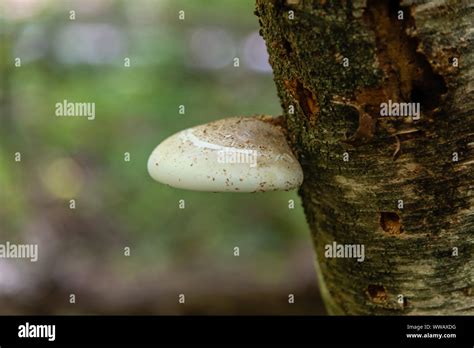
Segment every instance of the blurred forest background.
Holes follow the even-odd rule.
[[[1,0],[0,5],[0,243],[38,243],[39,261],[0,259],[0,314],[324,314],[317,285],[311,239],[297,192],[284,192],[257,194],[216,194],[183,191],[155,183],[146,171],[147,158],[156,145],[171,134],[188,127],[228,116],[281,113],[264,42],[259,35],[253,0],[76,0]],[[65,99],[72,102],[92,102],[96,104],[96,120],[90,121],[83,117],[55,117],[55,104]],[[288,304],[288,294],[295,294],[295,304]],[[181,293],[186,295],[186,304],[177,303]],[[76,294],[76,304],[69,303],[69,294]],[[185,10],[185,21],[178,18],[179,10]],[[179,114],[178,107],[185,104],[185,115]],[[289,199],[295,200],[295,209],[288,208]],[[131,247],[131,256],[124,256],[125,247]],[[240,58],[240,67],[234,67],[234,57]],[[76,209],[70,209],[70,199],[76,200]],[[21,67],[15,67],[15,58],[21,58]],[[130,152],[130,162],[124,160],[124,152]],[[240,247],[240,256],[234,256],[235,246]],[[15,162],[16,152],[21,153],[21,161]],[[182,198],[186,209],[177,207]],[[70,19],[70,10],[75,11],[75,20]],[[124,65],[126,58],[130,58],[130,68]]]

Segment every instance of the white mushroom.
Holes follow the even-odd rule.
[[[149,157],[148,164],[148,171],[155,180],[177,188],[201,191],[224,192],[248,192],[282,190],[290,190],[299,187],[303,180],[303,172],[299,163],[288,146],[282,128],[276,124],[275,119],[270,116],[257,116],[255,117],[236,117],[224,119],[187,129],[172,135],[157,146]]]

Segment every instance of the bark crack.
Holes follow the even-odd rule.
[[[297,102],[301,108],[304,114],[308,120],[311,127],[315,126],[317,119],[317,115],[319,112],[319,105],[316,97],[314,93],[303,85],[303,83],[296,79],[291,80],[285,80],[284,82],[285,86],[292,96]]]

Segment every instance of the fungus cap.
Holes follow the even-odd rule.
[[[173,135],[166,139],[155,148],[148,160],[148,170],[151,177],[160,182],[178,188],[201,191],[222,192],[249,192],[283,190],[289,190],[299,187],[303,180],[303,172],[300,165],[287,143],[282,128],[276,124],[271,116],[257,116],[255,117],[236,117],[223,119],[184,130]]]

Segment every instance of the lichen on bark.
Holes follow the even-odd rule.
[[[303,167],[305,179],[300,192],[315,246],[317,270],[328,311],[334,314],[474,314],[474,298],[472,293],[474,229],[473,195],[474,179],[474,94],[472,41],[474,37],[472,27],[474,8],[468,1],[417,1],[257,0],[256,11],[267,46],[291,144]],[[421,119],[416,121],[409,118],[379,118],[380,103],[389,101],[421,103]],[[350,259],[329,259],[324,257],[324,246],[333,242],[365,245],[366,258],[363,263]]]

